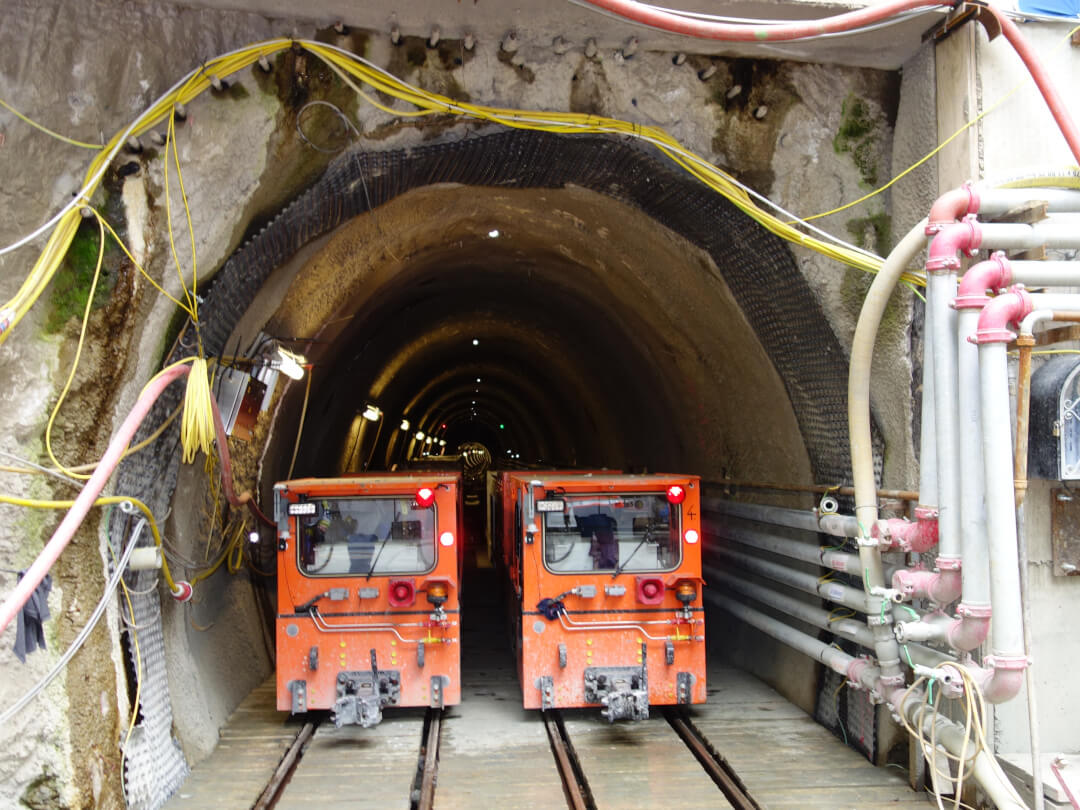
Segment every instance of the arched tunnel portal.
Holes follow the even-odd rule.
[[[249,444],[233,442],[237,472],[269,504],[273,484],[290,476],[319,476],[393,468],[444,440],[450,453],[462,442],[481,441],[495,456],[525,463],[689,472],[711,479],[838,480],[846,476],[845,365],[839,344],[789,249],[730,203],[657,156],[615,140],[510,132],[391,152],[346,154],[332,163],[325,176],[236,252],[219,272],[202,308],[201,338],[206,354],[226,355],[262,332],[305,354],[312,366],[308,382],[291,383],[262,420]],[[158,683],[184,711],[160,718],[161,740],[147,745],[147,757],[162,762],[174,728],[189,755],[211,748],[221,716],[272,667],[268,589],[240,589],[217,577],[203,583],[199,616],[228,618],[205,634],[193,634],[177,605],[136,605],[135,621],[152,623],[160,609],[169,674]],[[193,554],[204,540],[198,510],[187,505],[212,500],[203,476],[179,465],[175,432],[158,438],[153,470],[143,460],[124,463],[119,487],[171,512],[168,529],[183,553]],[[725,637],[778,661],[793,660],[770,643],[729,627]],[[194,350],[190,324],[176,342],[173,359]],[[807,661],[797,662],[799,690],[814,689]],[[361,417],[369,403],[382,411],[377,423]],[[159,400],[157,425],[177,402]]]

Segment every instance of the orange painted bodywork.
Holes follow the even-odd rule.
[[[396,706],[432,706],[431,678],[443,677],[442,704],[451,706],[460,702],[460,584],[464,542],[460,504],[460,476],[440,473],[408,473],[329,479],[301,479],[276,485],[274,494],[282,512],[305,495],[309,500],[371,496],[411,498],[424,486],[434,489],[435,531],[435,567],[424,573],[367,576],[359,572],[309,577],[300,570],[298,543],[299,532],[298,517],[287,517],[287,532],[279,521],[277,564],[278,577],[277,654],[277,708],[286,712],[292,708],[291,680],[306,680],[307,709],[332,709],[336,699],[336,681],[339,671],[370,671],[372,649],[380,671],[400,671],[400,700]],[[445,621],[432,621],[433,606],[426,599],[427,586],[438,582],[446,586]],[[412,605],[396,607],[390,604],[392,581],[411,580],[416,593]],[[296,609],[329,589],[346,589],[346,599],[317,601],[322,627],[310,613]],[[318,647],[318,667],[313,672],[309,664],[311,648]],[[424,640],[424,667],[419,667],[417,640]],[[438,539],[445,532],[453,533],[453,546],[444,546]],[[360,589],[379,591],[377,595],[361,598]]]
[[[491,529],[501,535],[501,557],[508,580],[508,594],[512,601],[513,637],[525,708],[543,708],[539,678],[552,678],[551,708],[594,706],[585,699],[584,673],[587,667],[642,667],[642,642],[645,646],[650,706],[679,704],[676,692],[678,673],[690,673],[692,682],[684,702],[701,703],[706,699],[705,652],[701,570],[700,480],[696,477],[677,475],[572,474],[529,471],[500,474],[501,525]],[[686,489],[685,501],[673,510],[679,509],[681,554],[677,565],[669,570],[650,572],[638,571],[554,572],[544,564],[543,514],[528,508],[550,491],[566,495],[611,493],[663,494],[675,483]],[[552,621],[536,608],[543,598],[553,599],[577,586],[594,586],[596,596],[565,595],[562,600],[568,614]],[[650,605],[640,602],[637,588],[640,577],[661,579],[663,590]],[[677,586],[694,584],[695,596],[688,606],[689,616],[676,595]],[[624,595],[607,595],[604,586],[624,586]],[[674,645],[674,663],[666,664],[666,641]],[[698,543],[687,543],[684,538],[687,530],[697,531]],[[565,645],[565,666],[560,666],[560,645]],[[539,529],[529,542],[529,523]],[[530,481],[541,483],[530,492]]]

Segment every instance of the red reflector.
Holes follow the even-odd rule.
[[[454,542],[454,536],[452,532],[446,531],[441,534],[439,539],[442,546],[447,547],[452,546]]]
[[[435,493],[433,489],[429,487],[421,487],[417,492],[415,498],[417,504],[422,508],[428,508],[434,503],[435,497]]]
[[[685,500],[686,492],[684,488],[680,485],[673,485],[667,489],[667,499],[671,504],[676,505],[680,504]]]
[[[699,533],[694,529],[687,529],[684,534],[685,541],[689,544],[696,544],[699,539]]]

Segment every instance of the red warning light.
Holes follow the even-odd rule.
[[[685,488],[680,485],[671,485],[667,491],[667,499],[671,504],[676,505],[680,504],[685,500],[686,494]]]
[[[415,600],[415,587],[412,579],[402,579],[398,580],[391,580],[389,588],[389,602],[392,607],[407,607],[412,605]]]
[[[435,490],[429,487],[421,487],[417,492],[415,498],[417,505],[423,508],[427,508],[433,505],[435,498]]]
[[[661,579],[654,577],[646,577],[640,576],[636,578],[636,593],[638,602],[645,604],[659,604],[663,601],[664,595],[664,584]]]

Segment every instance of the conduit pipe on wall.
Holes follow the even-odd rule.
[[[712,497],[701,497],[701,507],[704,511],[811,532],[820,532],[838,537],[857,537],[859,533],[858,522],[853,516],[834,514],[819,515],[818,511],[792,509],[739,502]]]
[[[865,659],[851,656],[791,627],[783,622],[740,604],[710,589],[705,591],[704,598],[748,624],[845,676],[851,684],[874,692],[886,698],[892,707],[916,727],[921,727],[925,737],[935,739],[955,756],[965,755],[969,758],[967,766],[978,783],[1000,810],[1026,810],[1025,806],[998,764],[992,752],[978,747],[969,737],[967,731],[948,719],[941,713],[924,711],[924,695],[918,690],[908,690],[885,681],[880,671]]]
[[[818,577],[813,574],[795,570],[789,566],[771,562],[729,549],[721,547],[716,547],[712,550],[734,564],[752,573],[772,580],[786,586],[850,608],[862,613],[880,612],[881,598],[869,596],[860,590],[837,582],[820,582]],[[719,570],[710,566],[702,566],[707,580]],[[895,644],[895,640],[890,629],[889,634]]]
[[[824,548],[814,544],[799,541],[758,530],[706,521],[706,532],[736,543],[837,571],[859,575],[860,561],[858,556],[833,549]]]
[[[735,576],[728,572],[716,570],[710,573],[709,580],[712,586],[721,585],[720,593],[734,591],[806,623],[852,641],[869,650],[873,649],[873,636],[864,620],[847,617],[838,618],[831,612],[820,607],[806,603],[795,597]]]
[[[40,554],[17,584],[14,590],[0,606],[0,633],[4,630],[29,598],[69,543],[95,501],[108,481],[139,426],[145,418],[154,402],[172,382],[190,373],[190,366],[185,364],[168,368],[147,385],[110,443],[92,475]]]

